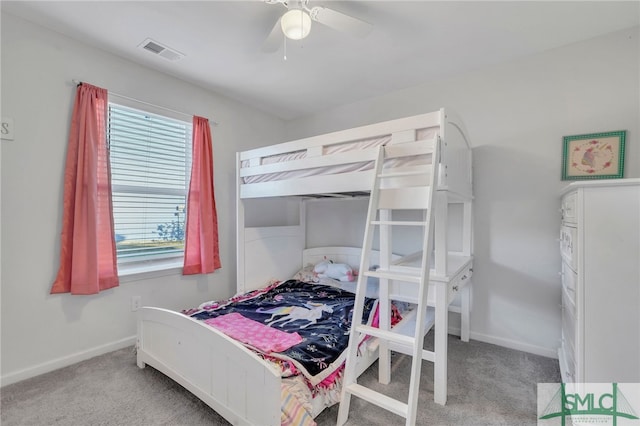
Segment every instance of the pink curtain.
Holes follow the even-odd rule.
[[[77,89],[68,145],[64,183],[63,221],[61,239],[60,267],[50,293],[93,294],[119,285],[113,225],[110,171],[106,134],[107,94],[106,90],[82,82]]]
[[[217,217],[214,194],[213,165],[212,140],[209,123],[206,118],[193,116],[193,134],[192,165],[187,208],[187,223],[183,275],[209,273],[221,267],[219,252]]]

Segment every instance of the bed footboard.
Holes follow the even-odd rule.
[[[176,312],[159,308],[146,307],[140,309],[138,315],[137,364],[141,369],[148,364],[174,380],[207,404],[227,420],[234,425],[280,425],[280,409],[281,379],[279,373],[271,365],[243,346],[225,335],[201,322]]]

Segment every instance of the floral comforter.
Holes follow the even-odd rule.
[[[199,309],[185,312],[195,319],[207,320],[229,314],[238,313],[244,317],[288,333],[298,333],[302,338],[300,342],[280,352],[272,352],[264,355],[289,365],[292,374],[302,373],[311,385],[317,385],[335,375],[345,359],[355,298],[353,293],[335,287],[292,280],[288,280],[221,302],[202,304]],[[377,300],[366,298],[365,302],[364,317],[367,324],[376,326]]]

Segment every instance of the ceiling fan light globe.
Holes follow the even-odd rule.
[[[303,39],[309,35],[311,27],[311,18],[305,11],[298,9],[292,9],[284,14],[281,19],[281,27],[284,34],[287,38],[295,40]]]

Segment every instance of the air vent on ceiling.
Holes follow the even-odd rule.
[[[175,61],[181,59],[185,55],[177,51],[150,39],[145,39],[138,47],[171,61]]]

